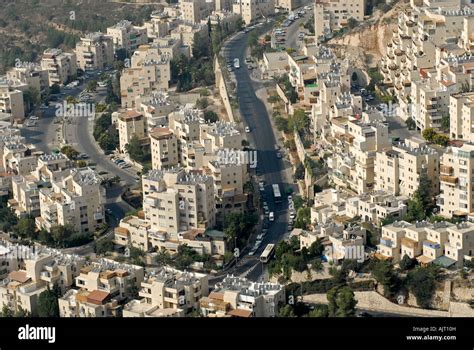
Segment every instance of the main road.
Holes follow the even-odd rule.
[[[238,69],[234,70],[235,79],[237,83],[235,95],[237,96],[239,107],[239,113],[243,123],[249,127],[251,131],[248,138],[252,147],[257,150],[257,168],[262,175],[258,178],[265,180],[265,196],[270,208],[275,214],[275,221],[270,224],[268,232],[259,248],[253,257],[245,256],[233,272],[237,274],[245,274],[250,280],[258,280],[262,275],[264,269],[257,259],[267,244],[280,242],[287,235],[288,219],[288,203],[285,193],[285,189],[294,186],[285,175],[291,165],[285,159],[278,159],[276,155],[277,139],[264,102],[256,96],[256,91],[265,88],[262,83],[251,79],[250,72],[245,63]],[[223,49],[223,55],[227,61],[237,58],[243,63],[245,61],[248,38],[248,34],[240,33],[226,43]],[[278,184],[282,193],[283,201],[278,204],[273,201],[272,184]],[[265,26],[254,30],[267,31],[271,25],[267,23]]]

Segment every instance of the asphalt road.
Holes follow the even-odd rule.
[[[241,68],[234,70],[235,78],[237,82],[236,95],[238,99],[240,113],[243,123],[250,127],[251,131],[248,135],[249,142],[253,148],[257,150],[257,167],[265,182],[265,190],[264,194],[270,208],[275,214],[275,221],[270,224],[269,230],[258,250],[252,257],[244,256],[233,273],[242,274],[251,271],[246,277],[252,280],[257,280],[262,276],[263,268],[258,261],[258,257],[268,243],[279,243],[287,235],[288,219],[288,203],[285,193],[285,189],[294,185],[286,182],[284,174],[286,168],[290,166],[286,161],[276,158],[276,138],[264,103],[256,96],[255,91],[263,87],[260,83],[253,81],[250,77],[250,72],[245,64],[241,64]],[[239,57],[240,62],[244,63],[248,34],[240,34],[224,45],[223,54],[226,60],[232,60]],[[274,204],[272,184],[279,184],[283,199],[282,203]],[[266,24],[266,30],[271,25]]]
[[[92,133],[93,121],[86,117],[78,117],[76,118],[70,118],[66,122],[66,139],[79,153],[86,153],[90,157],[88,160],[97,164],[97,171],[106,171],[110,177],[117,175],[122,179],[121,186],[115,186],[106,190],[107,201],[106,208],[111,210],[115,218],[120,219],[132,208],[120,198],[125,188],[136,185],[137,181],[135,180],[136,174],[131,170],[122,169],[116,166],[103,152],[98,146],[93,139]],[[50,102],[50,107],[44,110],[41,118],[37,121],[37,125],[33,127],[23,127],[21,130],[22,135],[26,138],[27,142],[33,144],[37,149],[50,154],[52,150],[60,148],[62,129],[61,123],[54,123],[56,115],[56,105],[64,103],[62,99],[56,102]],[[74,89],[63,90],[64,96],[62,97],[71,96],[77,98],[87,83],[87,80]],[[96,102],[103,100],[105,96],[105,90],[100,90],[95,96]]]

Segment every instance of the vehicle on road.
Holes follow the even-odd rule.
[[[269,212],[269,221],[272,222],[274,221],[274,212]]]
[[[250,127],[246,126],[245,129],[245,131],[246,133],[250,133],[251,131]]]
[[[260,261],[263,263],[268,263],[271,258],[273,254],[275,249],[275,245],[273,244],[268,244],[265,248],[260,257]]]
[[[239,69],[240,67],[240,62],[238,58],[235,58],[234,61],[234,68]]]
[[[280,152],[276,152],[276,156],[279,160],[280,159],[282,158],[282,154]]]
[[[274,199],[275,204],[281,203],[281,196],[280,189],[278,184],[273,184],[272,187],[273,191]]]
[[[34,115],[32,115],[32,117],[31,115],[29,119],[32,120],[37,120],[40,118],[38,116]]]

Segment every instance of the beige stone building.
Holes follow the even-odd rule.
[[[150,134],[151,146],[152,168],[155,169],[163,169],[179,165],[179,158],[178,141],[176,137],[173,133],[169,128],[154,128]]]
[[[124,69],[120,79],[122,107],[127,108],[135,107],[135,101],[138,96],[147,95],[153,92],[167,91],[169,87],[169,83],[171,76],[170,65],[171,53],[162,53],[158,47],[147,45],[141,45],[134,53],[131,60],[131,67]]]
[[[414,193],[418,188],[420,183],[420,178],[424,176],[431,181],[432,187],[432,196],[439,194],[439,171],[440,167],[439,154],[435,149],[427,145],[426,141],[419,139],[406,139],[403,143],[399,143],[376,153],[375,166],[375,189],[382,190],[395,195],[400,195],[408,197],[412,197]]]
[[[50,231],[52,227],[59,225],[71,225],[76,232],[87,233],[93,233],[105,223],[104,207],[105,201],[105,190],[101,184],[102,179],[98,176],[96,172],[89,168],[71,169],[70,174],[56,181],[52,181],[52,188],[39,188],[40,216],[36,218],[36,224],[39,230],[43,228]]]
[[[280,305],[285,304],[286,300],[285,291],[282,285],[271,283],[259,283],[253,282],[241,277],[228,276],[221,282],[216,284],[215,288],[208,298],[202,298],[200,304],[200,309],[203,316],[208,317],[221,317],[225,316],[240,317],[274,317],[277,315]]]
[[[58,299],[60,317],[116,317],[121,316],[121,312],[122,306],[115,300],[111,298],[110,293],[106,292],[107,291],[95,290],[91,291],[80,289],[81,290],[71,289]]]
[[[55,284],[59,287],[62,292],[70,288],[74,283],[74,277],[78,275],[80,268],[85,264],[85,259],[82,257],[64,254],[56,250],[45,248],[39,248],[33,249],[27,246],[15,245],[3,242],[0,245],[0,277],[3,283],[0,283],[0,304],[7,307],[13,312],[18,312],[22,310],[33,316],[37,316],[38,297],[44,291]]]
[[[122,49],[126,50],[127,53],[132,54],[140,45],[147,44],[148,40],[147,33],[147,29],[143,27],[134,26],[130,21],[124,20],[119,22],[113,26],[107,28],[107,35],[112,37],[114,47],[115,51]]]
[[[215,224],[215,210],[214,185],[212,177],[203,175],[199,172],[187,172],[181,168],[174,168],[166,170],[153,170],[142,179],[144,200],[143,205],[146,220],[151,224],[151,229],[155,231],[162,231],[176,234],[179,232],[194,229],[201,229],[212,228]]]
[[[102,33],[98,32],[96,33],[90,33],[81,38],[79,42],[77,43],[75,52],[76,54],[78,68],[85,70],[92,70],[103,69],[113,64],[114,60],[114,45],[112,37],[106,35]]]
[[[138,138],[143,145],[149,144],[148,133],[146,122],[143,114],[131,109],[128,109],[118,114],[117,123],[117,128],[119,132],[119,149],[121,153],[126,153],[126,147],[130,141],[134,136],[138,137]]]
[[[259,18],[269,16],[275,13],[275,0],[234,0],[232,10],[236,14],[241,15],[243,20],[247,25],[254,22]]]
[[[440,208],[440,214],[445,217],[450,218],[453,216],[465,217],[471,214],[474,210],[473,190],[474,166],[474,145],[470,144],[465,144],[461,147],[452,147],[442,156],[440,170],[440,195],[438,201]]]
[[[450,137],[453,139],[457,139],[464,140],[468,142],[474,142],[474,131],[472,128],[474,121],[474,92],[469,92],[452,95],[450,97],[449,111],[450,119]]]
[[[61,85],[65,84],[77,75],[77,59],[75,53],[68,53],[64,52],[60,49],[49,49],[44,51],[41,61],[41,67],[48,71],[48,78],[49,86],[56,84]]]
[[[181,11],[182,19],[186,22],[192,24],[197,24],[199,23],[208,16],[211,10],[211,6],[214,6],[213,2],[209,3],[205,0],[179,0],[179,6]]]
[[[330,36],[335,31],[347,26],[350,18],[352,18],[358,21],[363,21],[364,19],[366,8],[366,0],[344,1],[346,0],[316,0],[314,9],[315,33],[317,39],[321,39]]]
[[[464,260],[471,260],[474,249],[474,224],[470,222],[464,222],[456,225],[448,222],[438,222],[433,224],[426,222],[419,222],[412,224],[402,221],[398,221],[382,227],[382,236],[378,248],[378,252],[383,257],[390,258],[394,263],[398,262],[406,255],[411,258],[415,258],[422,264],[426,264],[433,263],[447,268],[452,267],[459,268],[463,266]]]
[[[23,97],[23,92],[14,88],[7,83],[0,81],[0,113],[4,113],[8,115],[12,118],[22,120],[25,116],[25,111]]]

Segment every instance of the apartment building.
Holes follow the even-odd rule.
[[[75,51],[77,60],[77,66],[84,71],[102,69],[112,65],[114,61],[114,45],[112,37],[111,37],[99,32],[94,33],[90,33],[81,38],[79,42],[76,45]]]
[[[176,105],[174,101],[170,99],[166,93],[160,92],[153,92],[148,95],[140,96],[137,97],[135,103],[135,110],[138,112],[143,114],[146,120],[146,125],[147,130],[151,130],[156,127],[161,128],[168,126],[168,115],[176,110]]]
[[[346,202],[350,195],[342,190],[338,190],[331,188],[330,189],[326,189],[319,193],[315,193],[314,198],[314,203],[311,209],[311,223],[316,224],[325,224],[331,222],[334,217],[345,215]]]
[[[262,17],[265,18],[274,14],[275,12],[275,0],[234,0],[232,10],[232,12],[241,16],[243,20],[247,25],[256,21],[257,19]]]
[[[316,0],[314,7],[314,19],[315,37],[319,40],[329,37],[336,31],[347,26],[350,18],[352,18],[358,21],[363,21],[366,11],[366,0],[347,1],[341,0]]]
[[[1,269],[0,274],[3,283],[0,283],[0,304],[8,307],[11,312],[18,312],[22,310],[33,316],[37,316],[37,305],[39,295],[49,287],[57,284],[63,293],[74,284],[74,277],[78,275],[79,269],[85,264],[85,259],[79,256],[64,254],[57,250],[46,248],[31,247],[12,244],[3,241],[0,246],[0,259]]]
[[[401,219],[406,215],[407,209],[407,197],[396,197],[391,193],[381,190],[370,192],[359,196],[350,198],[346,201],[345,210],[345,215],[351,218],[360,217],[362,221],[371,222],[377,225],[380,225],[384,219],[389,218]]]
[[[433,263],[447,268],[452,267],[461,268],[466,259],[471,260],[474,249],[474,224],[470,222],[464,222],[456,225],[448,222],[438,222],[432,224],[424,221],[411,224],[403,221],[397,222],[382,227],[382,237],[378,248],[378,252],[383,257],[390,258],[394,262],[398,262],[406,255],[411,258],[416,258],[420,263],[425,264]]]
[[[181,166],[187,166],[188,162],[193,163],[195,157],[195,153],[192,146],[195,141],[200,142],[201,129],[202,119],[198,110],[187,107],[184,108],[172,113],[168,116],[169,122],[169,127],[173,132],[178,140],[180,153],[179,154]]]
[[[155,306],[160,310],[165,310],[169,309],[176,310],[181,310],[186,313],[199,309],[199,302],[202,297],[208,296],[209,292],[208,279],[208,275],[200,273],[194,272],[181,271],[167,267],[162,268],[149,272],[144,280],[141,284],[141,288],[139,291],[139,296],[144,299],[144,304],[150,308]],[[128,309],[126,314],[124,311],[124,316],[133,316],[128,314],[133,314],[133,310]]]
[[[182,46],[180,50],[185,56],[190,57],[192,56],[192,50],[194,43],[194,38],[196,34],[203,35],[207,34],[207,26],[200,24],[193,24],[195,25],[184,23],[179,23],[177,26],[170,30],[170,36],[171,38],[180,42]]]
[[[52,49],[48,49],[44,51],[41,61],[41,67],[48,72],[48,82],[50,87],[55,84],[59,85],[63,85],[74,78],[77,74],[77,59],[75,53],[67,53],[62,51],[61,49],[54,48]]]
[[[176,253],[180,245],[186,245],[201,255],[205,254],[223,257],[227,249],[223,232],[214,230],[194,229],[177,233],[168,233],[164,231],[157,231],[151,228],[151,224],[141,216],[128,216],[121,220],[119,227],[115,228],[114,235],[114,240],[116,244],[123,246],[132,246],[146,252],[153,250],[160,251],[166,251],[172,254]]]
[[[176,137],[172,131],[168,128],[154,128],[150,134],[151,153],[152,163],[152,169],[163,169],[179,165],[179,158],[178,141]]]
[[[59,311],[60,317],[116,317],[121,316],[122,307],[116,300],[112,299],[110,293],[105,291],[97,290],[90,291],[81,289],[80,290],[72,289],[65,293],[62,297],[58,298]]]
[[[332,122],[332,130],[333,136],[336,141],[335,154],[328,160],[328,165],[332,170],[331,176],[337,187],[347,187],[360,194],[368,192],[374,189],[375,177],[375,163],[376,153],[389,146],[388,129],[387,125],[377,121],[368,123],[355,119],[348,120],[344,117],[341,124],[334,118]]]
[[[146,28],[147,32],[147,36],[149,40],[154,40],[158,38],[162,38],[168,36],[174,24],[175,19],[165,12],[153,11],[151,15],[149,20],[144,23],[144,27]]]
[[[93,233],[105,223],[104,209],[105,197],[105,190],[101,184],[102,180],[95,171],[89,168],[83,168],[79,169],[72,169],[68,175],[56,181],[52,181],[51,188],[39,188],[40,216],[35,218],[38,229],[45,229],[49,231],[56,225],[71,225],[76,232],[84,232]]]
[[[204,229],[213,227],[215,224],[215,211],[214,184],[212,178],[197,171],[187,172],[181,168],[173,168],[165,170],[152,170],[142,178],[144,199],[143,204],[145,218],[151,225],[151,229],[175,234],[192,229]]]
[[[398,27],[387,47],[387,54],[382,59],[381,71],[384,76],[384,83],[387,88],[396,95],[402,111],[402,118],[410,116],[415,120],[418,128],[439,127],[442,114],[446,112],[450,93],[458,92],[466,70],[458,65],[460,61],[456,58],[451,64],[446,64],[451,56],[461,57],[468,50],[470,43],[467,33],[463,35],[463,31],[469,27],[473,20],[474,11],[460,0],[441,2],[411,3],[411,9],[400,14],[398,20]]]
[[[133,295],[133,290],[139,288],[144,279],[144,268],[140,266],[120,263],[109,259],[99,259],[80,269],[80,273],[75,279],[75,283],[76,287],[89,292],[99,291],[107,293],[111,299],[115,299],[119,302]]]
[[[48,71],[41,66],[35,63],[24,64],[23,66],[21,63],[18,67],[14,67],[7,71],[6,78],[10,83],[12,87],[19,90],[24,92],[30,87],[34,89],[40,93],[44,93],[48,86]]]
[[[126,20],[122,20],[113,26],[107,28],[107,35],[112,38],[115,51],[120,49],[124,49],[128,54],[132,54],[139,46],[148,43],[147,30],[145,27],[134,26],[131,22]]]
[[[285,291],[282,285],[271,283],[258,283],[249,281],[245,278],[228,275],[222,282],[216,284],[215,288],[208,298],[202,298],[200,304],[200,309],[203,316],[208,317],[230,316],[235,317],[274,317],[278,314],[279,307],[286,303]]]
[[[465,93],[455,94],[450,96],[449,110],[450,120],[450,138],[464,140],[467,142],[474,142],[474,131],[472,127],[474,120],[474,92],[469,92]]]
[[[439,185],[440,155],[435,149],[427,145],[425,141],[420,139],[412,138],[396,144],[376,153],[375,166],[375,190],[383,190],[396,196],[400,195],[408,197],[412,197],[415,192],[419,187],[421,177],[423,176],[431,181],[432,196],[436,196],[439,192]]]
[[[131,60],[131,68],[124,69],[120,79],[122,107],[127,108],[135,107],[135,101],[138,96],[147,95],[156,91],[167,91],[169,87],[169,82],[171,77],[170,64],[170,58],[169,53],[165,54],[161,52],[159,48],[148,45],[142,45],[134,53]]]
[[[149,145],[148,131],[144,115],[131,109],[126,109],[128,110],[123,111],[118,114],[117,123],[117,128],[119,132],[119,148],[120,152],[125,153],[127,152],[126,147],[130,141],[134,136],[138,137],[138,138],[143,145]]]
[[[304,248],[309,249],[313,243],[317,242],[318,240],[322,242],[325,238],[331,235],[339,235],[343,233],[344,229],[344,225],[338,223],[332,222],[326,222],[328,223],[321,224],[319,223],[313,226],[313,230],[311,231],[302,230],[298,236],[300,243],[300,249]]]
[[[447,152],[441,157],[440,176],[440,194],[438,200],[441,215],[448,218],[455,216],[465,217],[474,211],[473,189],[474,169],[474,145],[470,144],[465,144],[460,147],[454,147],[448,148]]]
[[[9,172],[16,175],[27,175],[36,168],[37,164],[37,155],[34,148],[32,149],[28,146],[23,143],[15,142],[9,142],[3,144],[2,158],[1,160],[5,171]]]
[[[60,179],[65,174],[64,171],[70,167],[70,162],[68,158],[62,154],[51,155],[42,155],[37,158],[37,164],[36,169],[25,175],[16,175],[12,177],[11,186],[13,198],[8,200],[8,206],[13,210],[16,215],[20,217],[28,215],[34,217],[40,216],[40,211],[39,190],[44,187],[50,187],[52,182]]]
[[[194,24],[198,24],[209,15],[214,5],[213,1],[209,3],[205,0],[179,0],[179,6],[181,13],[182,19],[187,23]]]
[[[0,113],[3,113],[7,115],[12,119],[24,120],[25,115],[25,111],[23,97],[23,92],[13,87],[8,83],[4,81],[0,81]]]
[[[326,237],[330,244],[325,246],[324,255],[328,261],[339,262],[344,259],[355,260],[362,262],[366,260],[365,247],[367,234],[365,229],[364,229],[359,226],[351,226],[341,232],[343,233],[336,232],[330,234]]]

